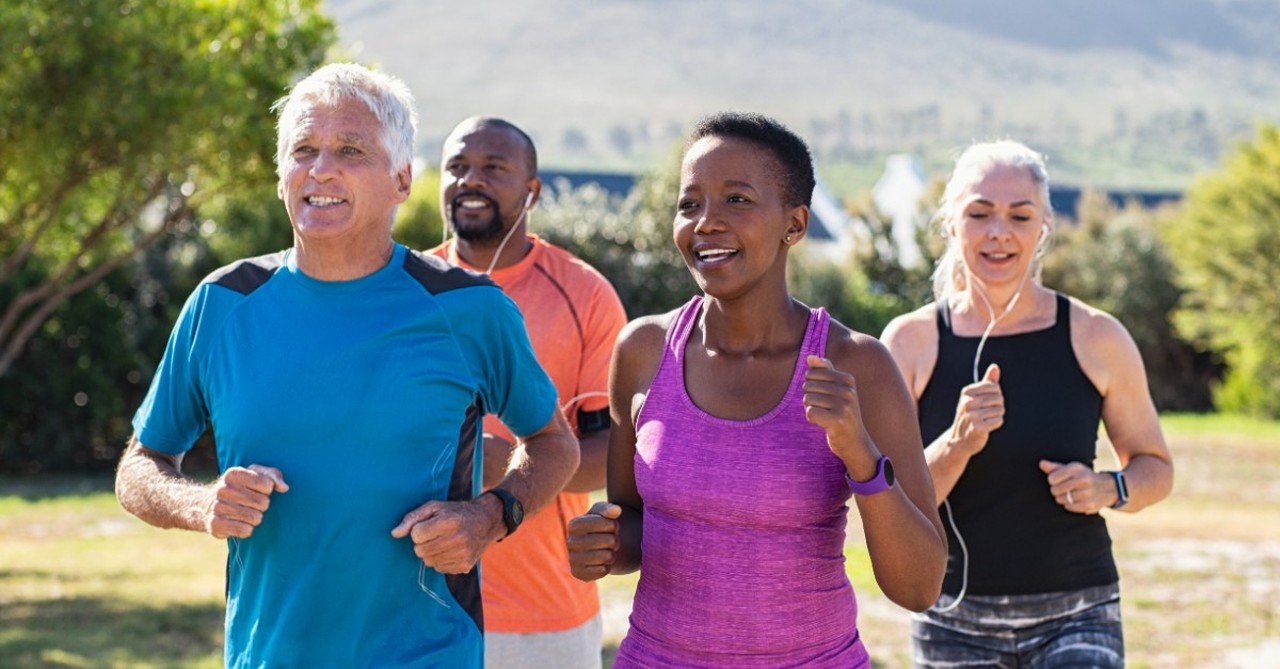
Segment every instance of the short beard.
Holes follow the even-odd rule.
[[[461,227],[456,223],[458,206],[456,202],[451,204],[448,224],[457,238],[472,243],[480,243],[497,240],[504,234],[502,214],[497,203],[491,200],[494,216],[486,223],[481,223],[468,227]]]

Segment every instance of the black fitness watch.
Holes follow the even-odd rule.
[[[502,501],[502,519],[506,529],[506,533],[503,538],[514,533],[523,521],[524,517],[524,510],[522,502],[509,492],[500,488],[491,488],[485,493],[494,495]]]
[[[1126,477],[1122,470],[1108,472],[1113,476],[1117,492],[1117,501],[1111,505],[1111,509],[1118,509],[1124,506],[1129,500],[1129,496]]]

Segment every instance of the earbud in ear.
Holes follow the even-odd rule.
[[[532,205],[534,196],[533,191],[529,191],[524,204],[524,208],[528,208]]]

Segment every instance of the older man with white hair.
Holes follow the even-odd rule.
[[[517,308],[492,281],[393,242],[391,231],[397,207],[409,195],[415,121],[412,96],[400,80],[350,63],[321,67],[279,102],[278,190],[295,232],[292,249],[230,264],[207,277],[185,304],[144,403],[133,418],[135,433],[117,471],[117,495],[124,508],[155,526],[200,531],[228,541],[226,663],[230,667],[481,667],[484,662],[478,564],[482,552],[555,496],[578,466],[578,446],[555,402],[555,389],[536,360]],[[481,495],[480,419],[495,413],[519,438],[509,471],[497,485]],[[221,475],[209,485],[181,473],[182,456],[211,423]]]

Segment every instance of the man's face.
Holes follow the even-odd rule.
[[[440,200],[443,218],[460,239],[471,242],[482,242],[499,239],[515,224],[528,205],[526,200],[536,187],[536,175],[531,172],[526,145],[516,133],[502,127],[464,123],[447,138],[442,149],[441,195]]]
[[[407,166],[393,175],[388,152],[383,145],[381,124],[371,110],[360,100],[346,99],[331,107],[314,106],[301,113],[288,141],[278,191],[297,235],[306,241],[351,240],[367,234],[388,236],[396,207],[407,198],[411,176]]]

